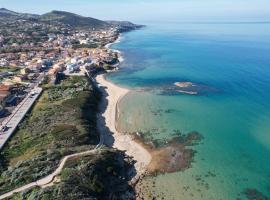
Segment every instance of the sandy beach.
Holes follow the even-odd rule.
[[[120,150],[126,151],[126,154],[134,158],[135,162],[135,168],[138,176],[144,173],[147,167],[151,160],[151,156],[149,152],[142,146],[133,140],[132,136],[124,134],[122,134],[116,130],[116,124],[117,106],[118,102],[130,91],[128,89],[122,88],[110,82],[106,79],[104,74],[100,75],[97,75],[96,80],[103,93],[103,99],[101,104],[101,108],[102,112],[100,113],[98,125],[99,129],[103,134],[104,143]],[[112,136],[114,138],[109,138]]]

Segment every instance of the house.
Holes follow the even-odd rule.
[[[70,61],[71,63],[72,64],[77,64],[77,63],[79,59],[78,57],[73,57],[73,59],[72,57]]]
[[[29,65],[28,68],[32,70],[31,71],[37,72],[41,72],[40,71],[42,68],[42,64],[40,63],[33,63]]]
[[[48,39],[49,37],[48,41],[50,42],[56,39],[58,37],[54,34],[48,34]]]
[[[0,84],[0,103],[3,107],[4,106],[6,105],[6,101],[9,97],[11,94],[12,87],[8,85]]]
[[[27,78],[28,80],[32,80],[36,79],[39,75],[38,73],[32,73],[28,74]]]
[[[51,67],[53,65],[53,61],[50,59],[45,59],[47,60],[43,60],[42,65],[46,67]]]
[[[48,73],[50,75],[56,75],[58,73],[63,71],[63,68],[58,66],[59,67],[54,67],[49,70]]]
[[[31,69],[30,69],[26,67],[27,68],[24,68],[20,70],[21,74],[23,74],[23,75],[31,73]]]
[[[0,91],[11,91],[13,87],[13,86],[2,84],[0,84]]]
[[[3,67],[10,65],[9,64],[9,63],[6,59],[2,58],[1,60],[0,58],[0,66]]]
[[[13,79],[15,82],[19,82],[19,83],[24,81],[27,80],[27,75],[25,74],[26,75],[22,75],[14,76]]]
[[[75,64],[68,64],[67,67],[66,67],[69,72],[72,73],[76,71],[79,71],[80,68],[79,65]]]
[[[13,67],[17,67],[19,65],[19,61],[17,60],[13,60],[9,62],[9,66]]]

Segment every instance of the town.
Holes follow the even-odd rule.
[[[105,73],[117,70],[122,60],[121,52],[110,49],[110,45],[117,42],[123,33],[143,27],[126,21],[105,21],[64,11],[53,11],[43,14],[18,13],[4,8],[0,8],[0,162],[0,199],[15,198],[19,195],[34,195],[37,200],[44,197],[48,199],[86,199],[82,196],[88,199],[103,199],[108,196],[118,200],[122,195],[135,197],[135,189],[131,180],[135,176],[134,169],[134,161],[129,155],[107,143],[107,140],[112,136],[107,131],[103,112],[106,107],[106,96],[105,87],[98,82],[97,77],[102,77]],[[64,174],[69,167],[77,171],[73,175],[81,174],[82,179],[75,183],[72,174]],[[87,184],[88,190],[83,186],[78,192],[77,185],[84,185],[85,180],[94,184]],[[41,194],[35,195],[36,190]],[[74,164],[79,167],[70,166]]]
[[[112,43],[118,38],[120,33],[134,27],[113,24],[99,28],[75,28],[67,24],[61,23],[48,23],[26,18],[28,19],[8,20],[1,20],[0,39],[0,118],[1,125],[0,132],[0,149],[3,147],[24,117],[41,93],[43,89],[38,86],[42,83],[48,83],[57,84],[59,78],[64,76],[89,75],[94,74],[100,71],[116,69],[119,62],[119,53],[106,47],[107,44]],[[4,13],[10,11],[2,9]]]

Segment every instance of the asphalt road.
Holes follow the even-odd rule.
[[[2,123],[2,126],[0,127],[4,127],[5,130],[1,130],[0,133],[0,152],[8,140],[12,135],[16,129],[19,124],[23,119],[32,106],[38,98],[40,95],[42,91],[42,88],[38,87],[34,87],[29,94],[25,97],[21,103],[16,106],[11,115],[6,118]]]
[[[32,106],[38,98],[42,92],[42,88],[41,88],[37,86],[41,83],[45,76],[45,73],[41,73],[34,82],[30,83],[30,91],[20,104],[19,103],[16,107],[8,117],[3,121],[2,122],[0,128],[0,152],[4,146],[16,129],[19,124],[23,119]],[[4,129],[3,131],[3,127],[5,127]]]

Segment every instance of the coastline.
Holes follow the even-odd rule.
[[[129,90],[118,86],[110,82],[105,78],[105,74],[101,74],[96,76],[96,81],[100,88],[103,94],[103,98],[100,106],[102,111],[98,117],[98,126],[103,135],[104,143],[120,150],[125,151],[128,156],[132,157],[136,162],[134,166],[137,173],[134,179],[135,183],[140,176],[144,174],[148,165],[150,164],[152,157],[149,151],[142,145],[134,140],[132,136],[127,134],[123,134],[116,130],[116,125],[117,105],[124,96],[128,94]],[[113,142],[111,145],[111,138],[110,140],[111,135],[113,138]],[[101,124],[102,120],[105,121],[105,124]],[[108,129],[107,131],[106,126]]]
[[[116,117],[118,113],[118,104],[124,96],[128,94],[130,90],[116,85],[106,79],[106,74],[100,74],[95,77],[95,79],[103,95],[102,101],[100,107],[101,112],[98,117],[98,127],[102,134],[103,139],[104,143],[108,145],[119,150],[125,151],[127,155],[133,158],[136,162],[134,165],[136,171],[136,175],[131,182],[137,182],[141,175],[145,174],[147,167],[150,163],[152,159],[151,153],[141,144],[135,140],[135,139],[132,135],[120,133],[116,127]],[[122,36],[120,33],[118,37],[114,42],[105,45],[105,47],[117,53],[118,54],[119,64],[121,64],[124,60],[122,52],[118,50],[110,48],[112,45],[121,42]]]
[[[120,33],[118,37],[114,42],[113,42],[106,44],[104,47],[113,51],[114,53],[115,51],[118,55],[119,64],[123,62],[124,60],[124,58],[122,52],[118,50],[114,49],[111,48],[111,46],[115,44],[120,43],[122,39],[122,35]]]
[[[191,132],[184,136],[175,137],[160,148],[150,143],[146,143],[139,135],[134,134],[134,135],[122,133],[117,128],[117,117],[119,114],[119,102],[131,91],[127,89],[116,85],[106,79],[106,73],[96,75],[95,80],[103,95],[102,101],[100,104],[101,111],[98,115],[98,128],[100,131],[104,144],[125,152],[127,156],[131,157],[135,160],[134,167],[136,171],[133,176],[130,182],[134,188],[136,193],[136,199],[143,199],[145,195],[149,192],[144,186],[142,181],[145,175],[154,175],[158,173],[172,173],[185,170],[191,167],[191,162],[193,161],[194,151],[188,148],[194,141],[197,142],[201,140],[199,133],[195,132]],[[109,48],[115,43],[109,43],[106,47],[118,53],[119,57],[122,57],[122,52]],[[116,43],[120,42],[120,39],[116,39]],[[119,63],[123,62],[121,59]],[[115,70],[107,72],[110,73]],[[118,67],[116,67],[117,71]]]
[[[104,46],[105,48],[112,49],[110,48],[113,44],[120,43],[121,42],[122,36],[120,33],[118,37],[114,42],[109,43]]]

